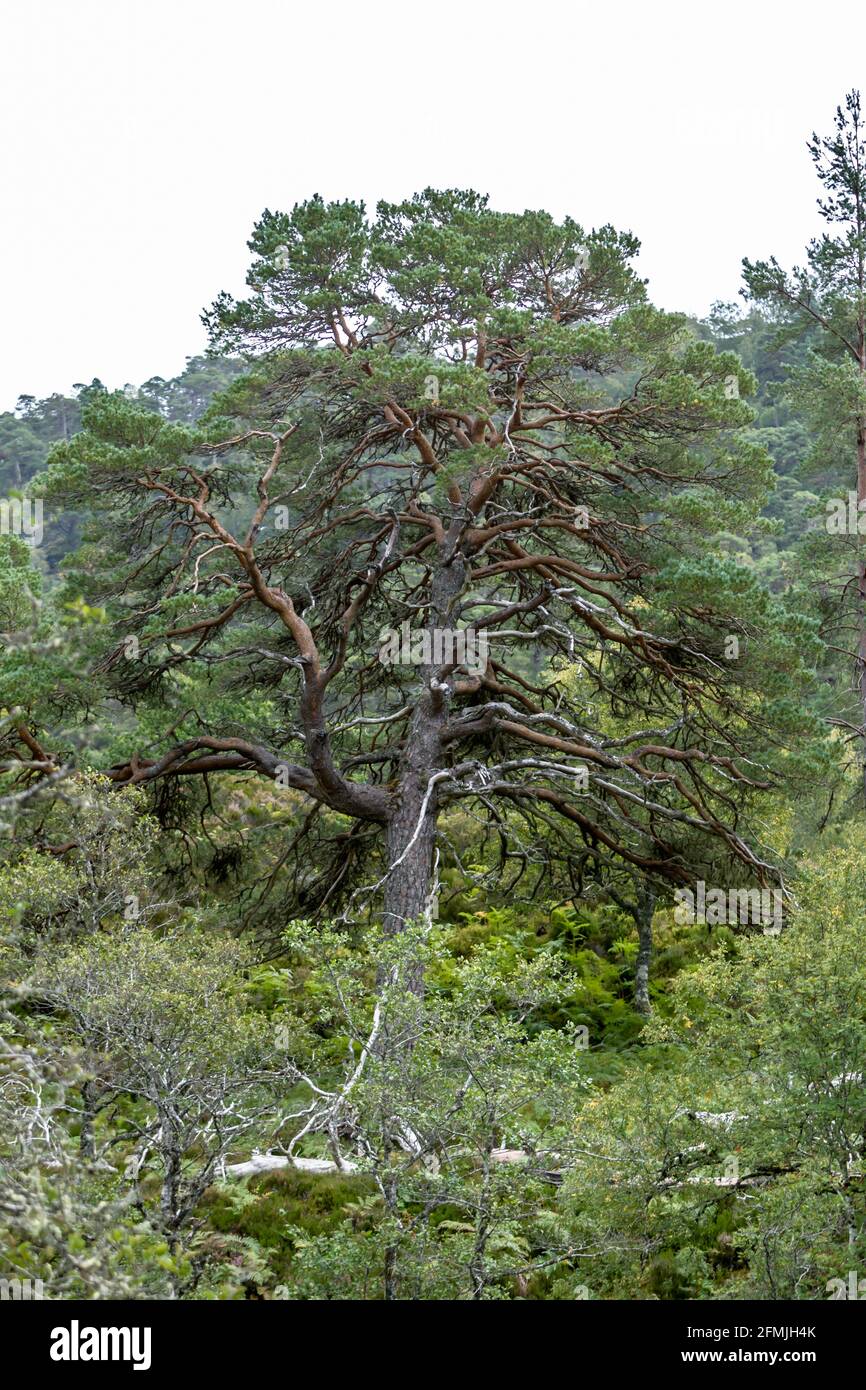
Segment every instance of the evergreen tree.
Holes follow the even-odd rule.
[[[853,718],[836,720],[859,736],[866,798],[866,617],[866,563],[861,542],[866,504],[866,149],[859,91],[850,91],[836,113],[834,134],[823,138],[814,133],[808,147],[824,192],[817,205],[830,230],[808,244],[805,266],[786,272],[775,259],[753,262],[744,259],[744,277],[750,298],[773,313],[783,341],[808,344],[804,360],[789,371],[786,394],[812,427],[813,463],[844,495],[831,498],[826,527],[833,539],[832,554],[819,545],[826,596],[832,587],[832,600],[827,603],[829,643],[849,651],[860,705]],[[857,501],[853,525],[847,501],[849,489]]]
[[[368,220],[361,205],[310,200],[288,215],[266,212],[253,233],[249,300],[219,299],[207,318],[216,348],[250,353],[253,368],[196,427],[169,423],[119,393],[88,396],[82,433],[56,447],[45,485],[49,499],[89,510],[95,520],[73,584],[108,616],[88,693],[159,711],[176,738],[129,751],[109,775],[123,785],[249,769],[348,819],[330,870],[306,893],[305,910],[377,906],[390,933],[432,909],[436,891],[439,812],[464,802],[498,839],[501,872],[564,884],[572,894],[635,869],[663,887],[730,872],[764,882],[776,863],[752,820],[754,800],[796,769],[813,771],[812,722],[798,698],[817,648],[809,621],[770,596],[747,568],[707,549],[721,527],[748,527],[773,475],[767,454],[744,435],[753,380],[735,357],[695,338],[683,317],[654,310],[629,263],[639,243],[607,226],[591,233],[542,213],[496,214],[478,194],[427,191]]]

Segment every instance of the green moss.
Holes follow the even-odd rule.
[[[292,1262],[293,1244],[289,1231],[292,1227],[301,1229],[310,1236],[326,1234],[336,1229],[347,1217],[347,1208],[375,1190],[370,1177],[304,1173],[296,1169],[285,1169],[250,1179],[248,1189],[233,1187],[212,1188],[203,1198],[202,1213],[213,1228],[220,1232],[254,1239],[269,1255],[269,1262],[278,1280],[286,1278]]]

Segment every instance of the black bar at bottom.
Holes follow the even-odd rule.
[[[285,1302],[4,1302],[0,1306],[5,1350],[15,1350],[27,1368],[55,1380],[124,1375],[218,1375],[222,1382],[239,1374],[269,1383],[274,1374],[294,1378],[308,1360],[327,1378],[376,1374],[403,1379],[412,1371],[400,1333],[418,1316],[417,1305],[400,1305],[388,1315],[383,1305],[334,1302],[296,1304]],[[558,1379],[571,1361],[576,1381],[607,1368],[613,1376],[624,1367],[667,1374],[676,1369],[699,1379],[707,1368],[759,1368],[771,1378],[777,1372],[799,1367],[826,1375],[860,1363],[864,1326],[859,1310],[829,1302],[720,1303],[575,1302],[566,1309],[551,1307],[540,1323],[516,1324],[513,1303],[507,1325],[497,1321],[503,1305],[471,1311],[467,1305],[429,1305],[430,1324],[416,1333],[426,1375],[435,1367],[453,1375],[469,1351],[484,1360],[486,1380],[500,1361],[506,1373],[515,1371],[514,1353],[534,1360],[533,1381],[542,1381],[549,1372]],[[386,1356],[380,1336],[384,1326],[396,1335],[391,1356]],[[557,1332],[565,1341],[549,1341]]]

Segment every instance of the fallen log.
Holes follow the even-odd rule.
[[[252,1157],[244,1162],[224,1165],[221,1176],[239,1178],[280,1170],[289,1167],[306,1172],[320,1174],[342,1171],[346,1173],[357,1173],[359,1166],[345,1159],[341,1170],[333,1160],[326,1159],[291,1157],[254,1151]],[[541,1157],[522,1150],[501,1148],[493,1150],[490,1155],[492,1162],[500,1164],[517,1164]],[[545,1172],[542,1176],[553,1183],[561,1181],[561,1174]]]
[[[341,1170],[333,1160],[311,1158],[289,1157],[282,1155],[254,1152],[251,1158],[244,1162],[225,1165],[223,1171],[224,1177],[243,1177],[280,1170],[289,1167],[302,1171],[316,1174],[340,1171],[351,1173],[357,1172],[357,1165],[345,1160]]]

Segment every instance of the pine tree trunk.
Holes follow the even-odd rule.
[[[387,936],[402,931],[407,924],[422,917],[427,905],[431,889],[432,860],[436,826],[435,805],[435,787],[427,797],[427,780],[408,776],[402,785],[398,810],[388,826],[387,841],[389,872],[384,895],[384,929]]]
[[[400,774],[395,811],[387,827],[388,872],[384,887],[384,932],[390,935],[404,930],[407,925],[422,918],[429,907],[433,891],[433,860],[438,812],[438,778],[444,767],[441,733],[449,715],[451,673],[438,680],[440,667],[435,661],[418,669],[424,692],[413,715]],[[433,577],[428,631],[431,635],[454,625],[453,613],[464,584],[464,564],[460,561],[442,563]],[[421,993],[420,972],[413,985]]]

